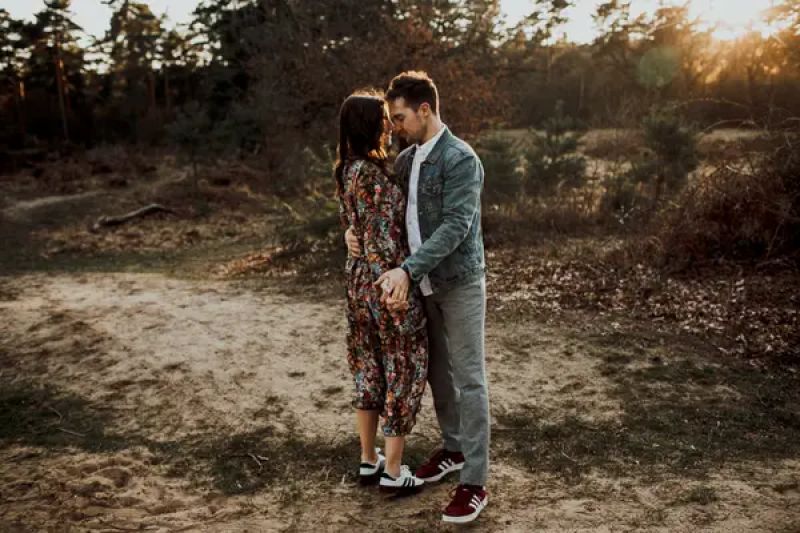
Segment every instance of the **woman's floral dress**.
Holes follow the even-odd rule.
[[[347,259],[346,272],[348,333],[347,337],[348,361],[355,380],[355,396],[352,404],[356,409],[381,410],[384,436],[399,436],[408,434],[414,425],[424,391],[427,373],[428,353],[426,322],[421,295],[417,287],[409,291],[409,309],[392,315],[380,301],[381,290],[373,285],[382,273],[399,266],[409,253],[405,233],[405,201],[402,189],[392,182],[379,165],[367,160],[360,159],[347,161],[342,171],[344,190],[340,203],[340,214],[343,227],[353,227],[362,247],[361,257]]]

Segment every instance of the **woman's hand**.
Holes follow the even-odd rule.
[[[388,310],[392,313],[403,311],[407,311],[409,308],[409,302],[407,301],[396,300],[392,298],[387,299],[385,304]]]
[[[408,301],[402,301],[396,300],[389,298],[386,302],[386,306],[393,320],[397,323],[404,320],[409,307]]]

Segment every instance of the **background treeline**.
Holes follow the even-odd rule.
[[[111,144],[177,148],[192,164],[194,177],[221,159],[245,161],[259,185],[286,194],[320,191],[318,183],[329,183],[338,105],[351,90],[365,86],[384,87],[394,74],[407,69],[426,69],[439,84],[445,122],[476,145],[487,168],[487,229],[498,228],[493,212],[512,230],[560,229],[601,221],[628,228],[648,228],[662,254],[691,259],[720,255],[765,257],[781,252],[797,256],[800,233],[798,139],[800,106],[800,0],[778,0],[763,16],[781,27],[774,35],[746,34],[733,41],[715,40],[709,27],[690,17],[687,5],[664,6],[650,14],[632,17],[629,2],[613,0],[598,5],[594,17],[599,33],[591,44],[575,44],[558,37],[569,0],[535,0],[529,15],[512,28],[502,24],[498,0],[328,0],[321,2],[286,0],[207,0],[199,4],[190,23],[172,30],[141,1],[105,0],[112,10],[109,30],[99,38],[89,37],[73,22],[69,0],[48,0],[33,22],[21,21],[0,10],[0,167],[13,170],[55,149],[64,154]],[[702,150],[698,133],[722,126],[759,131],[758,136],[727,155]]]
[[[730,42],[713,40],[710,30],[691,18],[686,7],[663,7],[651,15],[631,17],[629,3],[616,0],[600,4],[594,16],[600,32],[594,43],[579,45],[557,39],[557,29],[570,2],[563,0],[532,1],[531,14],[512,29],[501,26],[498,1],[329,0],[321,3],[286,0],[206,0],[195,10],[193,22],[176,30],[166,30],[164,19],[155,16],[144,1],[106,0],[113,11],[108,32],[99,38],[89,37],[73,22],[69,0],[48,0],[33,22],[16,20],[0,8],[0,101],[2,112],[1,146],[17,148],[39,142],[67,141],[87,145],[116,142],[159,143],[170,141],[168,126],[182,120],[207,121],[220,138],[242,150],[280,153],[297,143],[330,142],[338,104],[349,91],[363,85],[385,86],[391,75],[408,68],[427,69],[441,86],[446,119],[465,136],[491,126],[525,127],[542,125],[561,100],[563,113],[596,127],[625,125],[645,115],[655,103],[684,101],[683,115],[705,125],[725,120],[742,123],[773,114],[797,116],[800,109],[800,2],[783,0],[764,16],[783,22],[783,31],[767,38],[754,33]]]

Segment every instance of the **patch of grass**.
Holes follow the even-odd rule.
[[[681,500],[683,503],[694,504],[698,504],[703,506],[708,505],[718,500],[718,497],[714,488],[702,485],[693,487]]]
[[[179,448],[192,450],[188,455],[195,464],[194,473],[201,473],[206,469],[211,475],[214,488],[225,494],[248,494],[276,485],[285,486],[284,497],[299,497],[297,487],[292,488],[291,480],[306,480],[311,474],[320,482],[338,483],[344,478],[351,482],[356,482],[356,467],[360,447],[357,436],[353,434],[327,441],[306,439],[294,434],[280,434],[267,426],[248,432],[222,437],[215,440],[195,439],[185,443]],[[404,462],[419,464],[427,457],[428,451],[418,439],[410,441],[404,455]],[[191,474],[192,469],[185,469],[184,475]]]
[[[199,432],[174,441],[159,441],[134,433],[119,434],[107,429],[116,414],[111,410],[101,408],[86,399],[65,392],[31,383],[10,383],[0,380],[0,445],[15,443],[43,447],[57,451],[75,447],[89,452],[106,453],[142,446],[152,451],[154,464],[165,465],[168,475],[187,478],[203,485],[209,481],[214,489],[224,494],[248,494],[269,488],[283,486],[282,497],[297,498],[303,494],[290,481],[307,479],[310,474],[322,481],[337,484],[344,478],[352,482],[356,481],[359,446],[357,435],[353,434],[326,440],[309,440],[296,434],[277,431],[274,421],[287,416],[285,406],[278,397],[266,397],[265,407],[258,411],[262,424],[248,431],[229,434],[217,431]],[[404,461],[419,465],[428,456],[430,443],[412,437],[406,450]]]
[[[10,383],[4,380],[0,384],[0,443],[7,444],[16,442],[24,444],[49,448],[61,448],[72,446],[88,451],[97,452],[116,451],[126,446],[126,440],[116,435],[106,432],[112,413],[96,406],[80,397],[28,382]]]
[[[210,243],[177,250],[113,252],[105,252],[93,254],[71,253],[64,253],[52,258],[47,258],[41,255],[41,246],[31,239],[19,251],[7,250],[5,246],[0,251],[0,268],[10,274],[21,274],[41,272],[57,273],[112,272],[165,273],[176,277],[193,278],[207,278],[211,267],[237,256],[247,251],[267,246],[272,241],[266,238],[243,240],[232,243]]]
[[[281,462],[284,450],[274,442],[273,428],[264,427],[246,433],[225,436],[209,444],[201,443],[202,451],[198,454],[193,454],[195,459],[200,458],[209,468],[215,487],[225,494],[251,493],[265,486],[270,479],[278,475],[282,468]]]
[[[495,430],[495,446],[499,455],[535,470],[556,473],[575,483],[592,468],[620,475],[658,475],[665,472],[688,477],[702,477],[710,467],[732,462],[753,460],[766,461],[800,457],[800,379],[793,372],[774,370],[766,373],[736,360],[720,360],[710,357],[632,355],[624,343],[616,343],[613,352],[606,346],[586,348],[597,352],[600,372],[616,384],[610,392],[619,399],[623,412],[618,420],[593,422],[577,417],[560,417],[559,413],[547,412],[528,407],[498,417],[500,427]]]
[[[524,335],[520,336],[508,336],[500,339],[500,343],[504,349],[508,362],[513,363],[522,363],[529,360],[531,356],[530,354],[539,344],[538,340],[529,335]]]

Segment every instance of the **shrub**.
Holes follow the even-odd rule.
[[[662,256],[671,263],[689,264],[698,261],[726,258],[730,259],[763,260],[781,256],[797,259],[800,252],[800,133],[784,133],[782,148],[748,165],[723,165],[709,175],[693,183],[678,197],[673,205],[662,212],[656,222],[656,233]]]
[[[518,200],[522,190],[521,176],[518,167],[519,157],[513,145],[513,141],[495,132],[479,140],[476,144],[476,151],[483,163],[485,176],[484,193],[484,200],[490,204],[508,204]]]
[[[664,196],[672,197],[686,186],[689,174],[698,167],[697,136],[694,129],[685,124],[680,116],[664,110],[651,112],[642,122],[642,130],[644,145],[631,159],[629,165],[618,165],[619,170],[608,175],[603,181],[605,192],[601,205],[602,212],[611,213],[621,223],[655,213]]]
[[[573,189],[582,186],[585,181],[586,159],[577,152],[582,127],[577,121],[563,114],[563,102],[558,102],[553,116],[543,123],[544,134],[534,133],[533,146],[525,152],[526,165],[524,179],[524,189],[530,194],[536,196],[550,196],[563,189]]]
[[[663,194],[672,195],[683,189],[686,184],[689,173],[696,169],[699,163],[697,153],[697,135],[693,128],[686,125],[681,117],[673,113],[661,110],[653,112],[643,120],[643,130],[647,149],[640,160],[635,163],[631,171],[631,177],[636,181],[648,184],[651,190],[653,205],[658,205]]]

